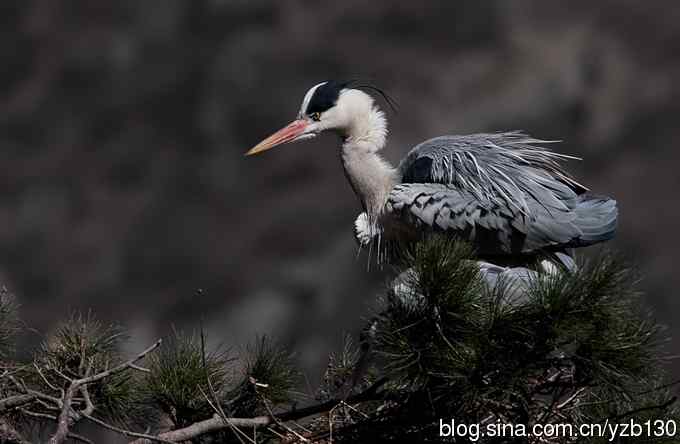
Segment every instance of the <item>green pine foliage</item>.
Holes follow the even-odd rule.
[[[449,239],[436,237],[415,246],[402,254],[404,271],[389,291],[375,325],[375,353],[379,360],[379,370],[389,381],[386,397],[392,402],[363,427],[358,427],[347,437],[375,442],[418,438],[418,442],[441,442],[437,428],[440,419],[472,424],[488,421],[518,424],[557,422],[597,422],[610,417],[622,417],[639,409],[658,418],[679,418],[667,390],[648,390],[659,384],[659,327],[640,307],[640,295],[635,289],[631,271],[620,262],[608,256],[601,256],[581,264],[577,271],[540,275],[531,281],[528,290],[518,298],[512,282],[501,282],[493,289],[487,288],[474,263],[472,252],[466,245]],[[647,389],[647,396],[635,395]]]
[[[244,358],[245,363],[241,372],[240,381],[229,394],[231,412],[236,416],[250,417],[269,413],[274,407],[288,403],[292,400],[291,393],[300,381],[300,374],[295,367],[292,354],[266,335],[256,339],[255,343],[247,348]]]
[[[66,390],[70,379],[80,379],[106,370],[125,359],[121,351],[122,346],[129,338],[119,325],[102,323],[91,313],[73,313],[66,322],[59,324],[53,332],[47,335],[40,348],[34,355],[34,365],[26,366],[21,375],[28,381],[46,393],[53,393],[54,386]],[[130,377],[130,373],[120,373],[102,381],[88,385],[88,391],[93,403],[97,406],[98,416],[122,423],[135,418],[139,412],[134,407],[138,405],[139,397],[135,379]]]
[[[175,331],[172,337],[166,340],[157,352],[148,358],[148,371],[139,385],[145,405],[153,410],[159,411],[170,420],[172,429],[181,428],[222,413],[231,417],[251,417],[266,414],[291,400],[291,390],[298,384],[298,373],[288,352],[266,337],[259,338],[253,346],[247,348],[243,356],[232,357],[223,349],[206,350],[203,338],[198,333],[188,334]],[[206,434],[196,442],[231,442],[237,439],[232,430],[223,430]],[[262,440],[268,435],[261,433]]]
[[[439,423],[520,425],[549,424],[594,424],[635,422],[656,431],[673,431],[680,413],[661,361],[662,329],[643,308],[633,272],[620,261],[605,253],[580,264],[576,271],[538,273],[522,286],[506,277],[490,289],[476,263],[474,252],[467,244],[438,236],[403,249],[397,256],[396,278],[388,287],[366,331],[367,342],[357,343],[348,336],[341,351],[330,354],[328,367],[313,400],[307,399],[302,407],[293,406],[301,378],[291,353],[266,335],[233,357],[221,347],[207,350],[203,334],[175,332],[135,366],[87,385],[96,417],[129,429],[153,433],[184,428],[222,414],[236,419],[276,415],[277,419],[256,430],[217,427],[191,440],[198,443],[237,442],[254,435],[257,443],[300,440],[301,433],[311,442],[385,442],[449,442],[518,443],[535,442],[523,437],[456,439],[439,436]],[[48,334],[30,362],[11,363],[12,339],[21,328],[13,299],[4,291],[0,300],[0,355],[5,369],[0,379],[0,441],[3,427],[12,426],[32,436],[53,434],[60,397],[70,382],[111,368],[130,358],[120,352],[127,336],[119,326],[102,323],[91,314],[75,314]],[[656,433],[660,436],[618,438],[617,443],[673,443],[679,438]],[[78,413],[88,407],[80,391],[73,400],[74,430],[80,431]],[[30,393],[29,388],[53,396],[11,405],[7,403]],[[572,439],[560,438],[548,442],[605,443],[611,436]],[[367,372],[355,371],[368,363]]]
[[[155,406],[169,417],[174,427],[184,427],[213,415],[213,392],[220,402],[224,402],[226,390],[231,378],[230,364],[232,360],[223,349],[218,349],[206,352],[200,336],[195,333],[190,334],[174,331],[172,336],[165,341],[157,352],[149,357],[149,371],[142,380],[141,389],[146,402]],[[209,379],[212,389],[208,384]]]
[[[316,398],[321,401],[326,401],[342,397],[343,393],[351,382],[355,367],[359,364],[361,353],[351,335],[347,334],[344,337],[342,350],[330,353],[327,367],[324,376],[323,381],[318,391]],[[367,375],[369,380],[371,375]]]

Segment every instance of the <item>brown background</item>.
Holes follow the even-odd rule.
[[[246,159],[242,152],[295,116],[306,89],[327,78],[370,78],[397,98],[401,112],[390,114],[391,134],[385,156],[396,163],[414,143],[439,134],[522,129],[542,138],[565,140],[556,149],[585,158],[568,166],[586,185],[620,200],[620,235],[610,246],[640,265],[647,300],[672,334],[678,334],[678,211],[680,114],[680,11],[676,1],[603,0],[599,1],[396,1],[134,0],[120,1],[64,0],[3,0],[0,13],[0,281],[19,297],[25,322],[44,334],[73,309],[92,309],[100,318],[122,322],[131,329],[135,348],[167,333],[172,325],[192,330],[202,318],[213,343],[244,344],[256,333],[271,333],[296,350],[312,386],[316,385],[328,351],[341,341],[342,331],[356,331],[387,275],[367,269],[365,257],[356,258],[351,224],[360,208],[341,171],[336,140],[329,136]],[[26,355],[39,340],[39,335],[28,333],[20,342]],[[680,353],[680,342],[672,340],[668,350]]]

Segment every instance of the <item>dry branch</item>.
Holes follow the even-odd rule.
[[[254,428],[276,424],[280,422],[291,421],[328,411],[341,403],[355,403],[381,399],[378,390],[387,380],[381,379],[363,392],[345,399],[334,399],[318,404],[299,409],[287,411],[275,416],[266,415],[249,418],[228,418],[224,419],[216,413],[212,418],[197,422],[187,427],[162,433],[156,437],[171,442],[180,442],[190,440],[204,434],[221,430],[230,427],[250,427]],[[129,444],[153,444],[150,440],[141,438]]]
[[[162,341],[160,338],[156,343],[146,349],[133,358],[114,367],[96,374],[79,379],[73,379],[70,384],[63,397],[61,411],[57,420],[58,424],[57,429],[48,442],[51,444],[62,444],[69,434],[69,428],[73,421],[71,403],[76,392],[87,385],[104,379],[131,367],[136,362],[142,359],[160,345]],[[90,412],[91,403],[90,402],[86,410]],[[86,396],[86,399],[90,398]]]
[[[21,395],[15,395],[4,399],[0,399],[0,412],[10,409],[18,407],[31,402],[35,400],[36,396],[33,394],[23,394]]]

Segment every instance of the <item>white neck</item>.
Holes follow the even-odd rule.
[[[383,113],[371,103],[363,112],[353,113],[347,125],[341,133],[344,140],[341,151],[341,157],[345,173],[355,193],[359,199],[371,222],[375,222],[382,212],[389,193],[397,181],[397,174],[395,169],[380,156],[379,152],[385,145],[387,133],[387,123]]]

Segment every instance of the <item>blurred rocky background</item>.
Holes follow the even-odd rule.
[[[587,186],[620,200],[620,233],[611,246],[639,265],[649,304],[676,337],[680,330],[678,211],[680,114],[680,10],[675,1],[602,0],[598,1],[415,1],[118,0],[2,0],[0,12],[0,282],[18,296],[24,321],[39,332],[22,338],[22,351],[28,355],[40,336],[75,309],[93,311],[102,319],[121,322],[130,328],[136,350],[176,326],[189,331],[203,322],[212,343],[246,344],[257,333],[272,334],[295,350],[313,388],[317,385],[329,350],[341,343],[343,331],[356,332],[388,274],[368,268],[365,256],[357,257],[351,227],[359,208],[339,164],[337,142],[331,136],[279,149],[255,158],[243,158],[244,151],[295,116],[306,89],[325,79],[369,78],[397,99],[400,113],[390,113],[391,135],[385,156],[395,163],[417,142],[440,134],[522,129],[542,138],[564,140],[556,149],[585,158],[568,166]],[[680,342],[674,340],[668,350],[680,353]]]

